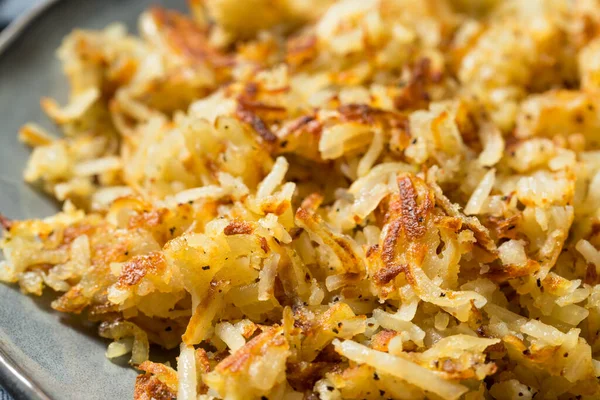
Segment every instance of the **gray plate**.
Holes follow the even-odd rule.
[[[63,37],[76,27],[97,29],[116,21],[124,22],[134,32],[138,15],[148,6],[168,4],[170,8],[185,9],[185,0],[63,0],[50,2],[0,35],[0,212],[16,219],[48,216],[56,211],[56,205],[48,198],[22,183],[21,177],[30,151],[17,140],[17,129],[26,121],[35,121],[49,128],[53,128],[40,109],[39,102],[40,96],[49,96],[64,101],[67,93],[66,83],[54,54]],[[0,381],[16,399],[131,399],[136,372],[122,364],[118,365],[106,359],[104,353],[107,343],[96,336],[96,327],[71,316],[53,312],[48,305],[52,297],[49,292],[40,299],[23,296],[16,288],[0,284]]]

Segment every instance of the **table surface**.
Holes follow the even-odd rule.
[[[16,17],[26,11],[31,7],[38,3],[39,3],[43,0],[0,0],[0,31],[4,28]],[[0,382],[0,400],[13,400],[12,398],[1,386],[2,382]]]

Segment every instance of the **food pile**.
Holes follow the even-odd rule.
[[[0,280],[19,283],[21,291],[39,296],[46,286],[59,294],[51,307],[98,321],[100,336],[111,339],[107,357],[130,355],[132,364],[142,372],[135,384],[135,399],[452,399],[597,399],[600,395],[600,198],[600,0],[421,0],[276,0],[190,0],[190,15],[153,7],[140,17],[138,38],[117,24],[100,31],[76,30],[65,39],[58,53],[72,88],[67,106],[45,98],[41,106],[65,135],[57,139],[36,124],[26,124],[18,135],[34,149],[23,177],[64,204],[60,214],[40,220],[15,221],[3,216],[5,261],[0,265]],[[153,363],[149,345],[181,349],[176,365]]]

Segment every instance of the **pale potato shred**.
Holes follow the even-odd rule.
[[[600,0],[341,0],[190,0],[190,16],[154,7],[139,17],[139,36],[128,34],[120,24],[98,31],[75,30],[57,51],[72,88],[67,106],[45,98],[41,106],[65,135],[57,139],[36,124],[25,125],[18,135],[33,149],[24,177],[64,204],[62,212],[46,219],[18,221],[3,216],[5,261],[0,266],[0,280],[18,283],[23,292],[38,295],[47,287],[60,294],[52,304],[55,310],[79,314],[99,323],[100,336],[111,339],[107,357],[129,356],[132,364],[142,372],[135,383],[135,399],[326,399],[600,399],[600,62]],[[152,363],[150,345],[181,349],[176,365]]]

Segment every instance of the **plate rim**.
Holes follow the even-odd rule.
[[[61,0],[42,0],[42,1],[26,11],[11,22],[0,34],[0,56],[4,55],[14,40],[20,35],[40,16],[50,7],[56,3],[57,3]]]
[[[17,365],[6,352],[4,343],[0,341],[0,380],[2,383],[2,387],[16,400],[26,399],[37,400],[52,400],[35,381],[29,377],[25,371]]]
[[[2,340],[0,340],[0,382],[7,393],[11,395],[14,400],[53,400],[46,393],[38,383],[37,383],[10,357],[7,344]],[[60,0],[42,0],[42,1],[12,21],[0,34],[0,57],[5,56],[14,41],[21,35],[40,17],[52,6],[60,2]]]

